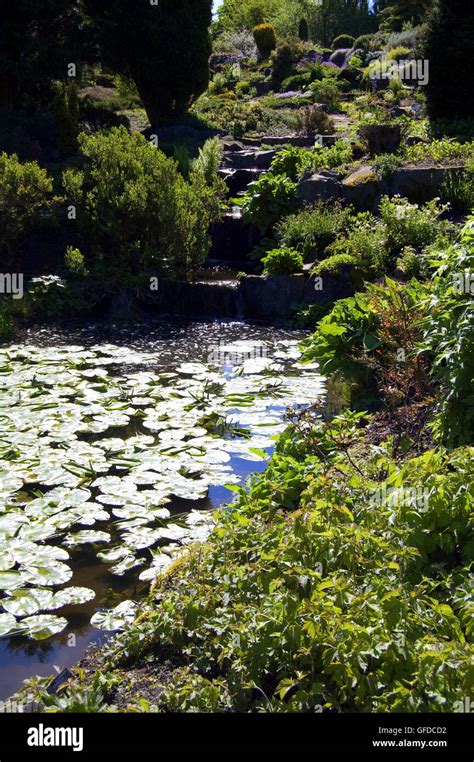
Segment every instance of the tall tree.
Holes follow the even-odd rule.
[[[153,4],[147,0],[87,0],[86,8],[99,26],[104,58],[114,69],[131,77],[135,82],[151,123],[155,124],[164,118],[185,112],[207,87],[209,80],[208,58],[211,52],[209,29],[212,18],[212,0],[160,0]]]
[[[380,17],[382,31],[393,31],[397,32],[402,30],[405,24],[419,25],[425,21],[434,1],[432,0],[377,0],[374,8]]]
[[[66,78],[68,63],[78,64],[81,53],[80,34],[82,25],[81,3],[68,0],[42,0],[41,4],[34,0],[0,0],[0,17],[2,21],[0,28],[0,107],[6,109],[15,109],[40,105],[47,102],[51,94],[52,80]]]
[[[427,101],[428,111],[431,118],[465,118],[474,116],[474,102],[472,95],[474,48],[474,7],[465,0],[437,0],[432,14],[429,20],[424,56],[429,62],[429,81],[427,87]]]

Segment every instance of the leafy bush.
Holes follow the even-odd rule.
[[[349,66],[355,68],[362,68],[364,64],[364,63],[360,55],[357,54],[352,56],[349,62]]]
[[[354,45],[355,39],[353,36],[346,34],[342,34],[333,39],[332,46],[333,50],[348,48],[352,48]]]
[[[333,275],[338,275],[347,268],[350,268],[352,276],[356,275],[359,263],[355,257],[349,254],[336,254],[321,261],[313,268],[312,273],[316,275],[322,275],[326,274]]]
[[[338,202],[329,203],[320,201],[310,207],[306,207],[303,211],[287,217],[278,223],[276,227],[276,236],[281,245],[298,250],[302,255],[305,262],[315,261],[321,258],[327,246],[332,243],[348,224],[351,213],[349,209],[345,208]]]
[[[70,273],[74,276],[85,277],[88,273],[85,264],[85,260],[80,250],[69,245],[66,250],[65,259],[65,264]]]
[[[176,163],[150,144],[143,136],[136,133],[130,135],[125,128],[115,128],[107,134],[81,135],[79,140],[82,163],[81,169],[70,168],[64,172],[64,183],[69,203],[75,205],[77,212],[77,226],[81,247],[88,269],[97,274],[111,288],[115,282],[149,269],[156,273],[186,273],[203,261],[210,246],[208,231],[209,225],[218,218],[221,212],[220,198],[223,187],[220,180],[212,175],[215,164],[214,149],[203,152],[190,175],[189,183],[180,175]]]
[[[283,81],[293,74],[293,69],[301,57],[304,51],[301,41],[296,38],[284,38],[278,45],[272,54],[272,80],[275,87],[280,87]]]
[[[372,165],[376,174],[379,179],[387,181],[390,179],[401,163],[399,158],[392,154],[381,154],[374,157],[372,161]]]
[[[239,29],[237,30],[225,30],[214,42],[213,48],[215,52],[241,53],[244,58],[257,58],[257,48],[254,36],[248,29]]]
[[[253,32],[255,42],[260,55],[264,59],[269,57],[271,53],[276,47],[277,41],[275,31],[272,25],[268,23],[263,23],[254,27]]]
[[[447,202],[454,213],[459,214],[471,213],[474,209],[474,162],[472,162],[465,171],[459,170],[452,170],[448,172],[440,188],[440,195],[443,201]]]
[[[333,119],[326,113],[316,106],[309,106],[299,110],[297,117],[297,129],[298,133],[311,137],[318,135],[329,135],[334,133],[335,129],[335,124]]]
[[[106,646],[108,663],[121,666],[125,654],[138,652],[145,660],[164,647],[186,656],[187,666],[179,669],[157,694],[160,711],[267,712],[452,712],[462,696],[469,695],[472,629],[469,616],[469,505],[473,497],[469,476],[472,453],[467,447],[452,455],[430,451],[399,466],[382,447],[345,455],[349,442],[357,441],[359,418],[348,413],[326,424],[315,423],[306,437],[294,426],[291,437],[282,438],[265,474],[255,480],[248,494],[242,488],[230,509],[219,514],[213,536],[201,547],[187,553],[171,579],[165,575],[156,582],[149,609],[133,627]],[[411,494],[429,493],[428,511],[413,498],[404,498],[403,487]],[[299,452],[287,455],[286,446],[301,436]],[[373,494],[383,496],[374,509]]]
[[[398,62],[412,58],[412,52],[409,48],[402,46],[398,46],[388,51],[386,55],[386,59],[390,61],[394,61]]]
[[[406,198],[391,199],[384,197],[380,204],[380,215],[386,227],[386,236],[387,244],[391,251],[400,250],[407,245],[420,249],[432,243],[451,228],[448,223],[439,221],[439,217],[446,211],[447,206],[440,203],[437,198],[424,205],[411,204]]]
[[[310,74],[306,72],[298,74],[295,74],[288,77],[282,82],[282,88],[283,92],[286,92],[299,89],[304,87],[310,83]]]
[[[336,111],[340,109],[341,101],[341,85],[337,80],[327,78],[321,81],[316,81],[310,84],[309,88],[317,102],[325,105],[332,111]]]
[[[371,51],[374,47],[374,39],[372,35],[361,35],[354,40],[353,47],[355,49],[361,49],[365,51]]]
[[[446,138],[445,139],[433,140],[430,144],[422,143],[418,143],[411,145],[405,147],[404,156],[405,160],[411,162],[415,163],[430,159],[435,162],[440,163],[444,163],[455,160],[465,161],[472,158],[474,154],[474,143],[462,143]]]
[[[7,264],[13,264],[18,248],[26,236],[55,205],[57,201],[52,195],[53,186],[52,180],[44,169],[40,168],[36,162],[21,163],[16,154],[8,155],[3,152],[0,156],[0,243],[4,251],[2,257]]]
[[[246,218],[259,227],[262,232],[266,231],[283,216],[296,208],[297,204],[297,184],[284,175],[275,175],[269,172],[264,174],[256,181],[250,184],[242,205],[243,214]]]
[[[319,362],[323,375],[340,374],[351,384],[352,403],[357,407],[362,408],[377,401],[397,405],[404,401],[422,398],[426,393],[427,379],[423,363],[417,355],[417,344],[421,338],[420,320],[425,314],[421,303],[426,294],[426,289],[416,281],[400,285],[387,278],[384,286],[369,284],[366,291],[351,298],[338,301],[330,313],[320,321],[314,334],[306,343],[305,359]],[[404,347],[405,361],[400,363],[399,350]]]
[[[435,424],[435,434],[450,447],[474,441],[474,307],[472,296],[474,292],[473,274],[474,270],[474,220],[472,216],[464,228],[459,242],[439,253],[432,263],[437,267],[432,287],[433,294],[427,297],[422,347],[433,359],[433,376],[439,385],[438,408]]]
[[[349,227],[345,236],[340,237],[328,247],[327,253],[331,255],[344,255],[349,256],[357,261],[359,269],[367,279],[380,276],[387,270],[390,262],[390,252],[386,242],[386,232],[384,226],[374,223],[374,217],[369,213],[364,213],[356,216]]]
[[[262,260],[264,267],[264,274],[269,275],[291,275],[302,271],[303,265],[303,259],[300,253],[293,249],[285,247],[270,250]]]

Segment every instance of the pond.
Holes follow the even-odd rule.
[[[324,385],[316,366],[301,364],[298,345],[304,333],[239,323],[194,323],[158,321],[133,327],[112,326],[38,327],[24,331],[15,344],[0,348],[0,701],[8,697],[31,675],[47,675],[78,662],[88,646],[133,617],[134,603],[146,594],[151,580],[192,542],[201,541],[212,531],[214,509],[233,501],[232,485],[244,484],[250,474],[264,471],[276,436],[284,427],[287,407],[304,405],[323,395]]]

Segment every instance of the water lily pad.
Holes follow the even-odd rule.
[[[18,572],[5,571],[7,572],[0,572],[0,590],[14,590],[18,588],[22,585],[22,578]]]
[[[17,620],[12,614],[8,613],[0,613],[0,637],[4,637],[14,633],[18,629]]]
[[[61,585],[69,581],[73,574],[72,570],[66,565],[58,561],[52,561],[47,564],[35,566],[31,565],[27,567],[20,567],[20,576],[22,583],[26,582],[35,585],[39,584],[49,586]]]
[[[49,609],[53,600],[53,593],[48,590],[30,588],[26,589],[15,590],[10,597],[3,599],[1,603],[6,611],[15,616],[27,616],[35,614],[42,610]]]
[[[138,604],[129,600],[121,603],[116,607],[112,609],[98,611],[91,619],[91,624],[98,629],[108,631],[113,631],[123,629],[127,624],[132,623],[136,615]]]
[[[65,540],[65,544],[72,546],[89,543],[110,542],[111,538],[109,533],[101,531],[90,531],[84,530],[72,535],[68,535]]]
[[[38,615],[25,618],[22,620],[21,625],[22,632],[29,637],[35,640],[44,640],[62,631],[68,624],[66,619],[52,615]]]
[[[59,591],[54,594],[52,602],[47,608],[52,609],[56,609],[70,605],[82,605],[94,599],[96,595],[94,591],[88,588],[73,586]]]

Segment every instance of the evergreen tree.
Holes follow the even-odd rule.
[[[64,79],[67,75],[68,64],[75,63],[77,67],[83,54],[81,41],[82,19],[80,12],[80,3],[69,0],[42,0],[41,4],[35,0],[0,0],[0,10],[2,21],[0,28],[0,107],[4,109],[20,109],[26,107],[38,107],[50,101],[53,79]]]
[[[429,82],[426,90],[428,111],[430,118],[464,118],[474,116],[474,101],[472,97],[472,63],[474,59],[474,7],[465,0],[438,0],[429,21],[424,56],[429,62]]]
[[[114,0],[87,0],[87,9],[99,26],[103,55],[112,68],[132,78],[136,85],[145,109],[152,124],[158,123],[161,119],[184,113],[207,87],[209,79],[208,59],[211,52],[209,29],[212,17],[212,0],[161,0],[154,4],[147,0],[121,0],[119,4]]]

